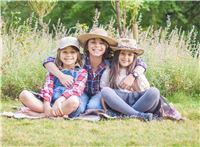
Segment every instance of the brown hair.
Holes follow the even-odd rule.
[[[118,78],[120,71],[119,57],[121,50],[118,50],[114,52],[114,56],[111,64],[112,66],[110,67],[109,80],[109,86],[114,89],[115,89],[119,88],[116,82],[116,81]],[[137,56],[135,53],[134,56],[135,54],[134,58],[133,63],[127,67],[127,75],[129,75],[134,69],[136,65],[136,62]]]
[[[77,53],[77,60],[75,64],[79,64],[77,65],[82,66],[82,64],[83,64],[81,55],[79,49],[73,46],[71,46]],[[56,64],[58,68],[62,68],[63,64],[61,60],[60,61],[60,57],[61,49],[58,49],[57,51],[57,55],[55,60],[55,64]],[[66,49],[65,47],[64,49]]]

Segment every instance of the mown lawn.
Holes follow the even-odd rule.
[[[181,111],[184,116],[187,117],[187,120],[183,122],[177,122],[169,120],[159,121],[154,121],[146,123],[138,120],[133,119],[119,120],[107,120],[96,122],[91,122],[76,120],[73,121],[69,120],[50,120],[46,119],[38,120],[19,120],[7,118],[0,118],[2,127],[1,134],[1,139],[0,141],[4,147],[11,146],[80,146],[200,146],[200,126],[199,122],[200,118],[200,106],[199,101],[191,99],[188,101],[184,101],[180,104],[181,103],[175,103],[178,110]],[[20,106],[20,103],[17,101],[7,101],[3,100],[5,101],[1,101],[1,111],[13,111],[12,108],[14,106]]]

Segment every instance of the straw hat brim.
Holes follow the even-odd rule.
[[[100,35],[87,33],[87,34],[80,35],[78,38],[78,39],[83,47],[85,47],[85,43],[89,40],[95,38],[100,38],[104,40],[111,46],[117,46],[117,44],[118,44],[116,40],[112,38]]]
[[[112,47],[110,48],[114,51],[121,50],[131,51],[137,54],[138,55],[142,55],[144,52],[145,51],[141,49],[137,49],[123,48],[116,47]]]

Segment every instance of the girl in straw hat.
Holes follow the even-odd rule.
[[[84,55],[84,64],[83,68],[87,70],[88,74],[88,77],[85,90],[84,89],[84,93],[81,97],[81,104],[75,115],[78,116],[79,114],[84,112],[87,106],[87,109],[102,109],[101,99],[101,95],[100,91],[101,89],[100,84],[100,80],[103,73],[106,68],[109,64],[109,62],[107,59],[109,56],[109,46],[117,46],[117,41],[114,39],[108,36],[108,32],[103,29],[99,28],[93,28],[89,33],[83,34],[78,37],[79,40],[85,52]],[[50,57],[47,60],[44,64],[48,71],[49,71],[59,78],[62,84],[65,85],[69,85],[73,83],[73,82],[70,78],[70,76],[63,75],[57,68],[54,63],[54,59]],[[133,78],[134,81],[133,75],[129,75],[121,84],[122,87],[131,87],[130,82]],[[141,61],[140,60],[137,64],[138,69],[144,71],[146,67],[146,64]]]
[[[84,91],[85,85],[87,78],[87,71],[84,69],[79,67],[82,65],[81,55],[79,49],[79,43],[77,39],[78,38],[70,37],[66,37],[61,39],[59,46],[57,50],[57,56],[55,60],[55,62],[57,66],[63,74],[64,74],[72,76],[74,81],[73,85],[66,87],[61,84],[59,79],[50,73],[47,74],[46,80],[44,86],[45,87],[41,90],[40,94],[34,93],[26,90],[22,91],[19,97],[21,102],[27,107],[31,110],[40,114],[40,116],[43,115],[47,117],[50,116],[61,116],[68,115],[73,117],[74,116],[70,114],[74,111],[79,107],[80,103],[79,96],[82,95],[83,91]]]
[[[139,55],[143,54],[143,50],[137,48],[136,40],[132,39],[121,38],[118,43],[118,47],[112,47],[113,51],[114,51],[114,55],[111,67],[106,69],[102,76],[101,81],[101,87],[103,88],[101,92],[103,98],[105,102],[111,109],[126,115],[131,116],[142,118],[146,121],[148,121],[152,120],[153,113],[156,109],[159,103],[160,94],[158,89],[152,87],[142,92],[138,92],[134,91],[128,89],[128,90],[120,87],[120,81],[132,72],[136,65],[136,60]],[[134,73],[135,78],[138,78],[139,74]]]

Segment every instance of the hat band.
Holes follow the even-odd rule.
[[[125,48],[132,49],[136,49],[138,48],[132,47],[121,45],[119,45],[118,48]]]

